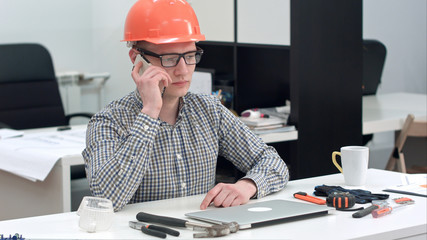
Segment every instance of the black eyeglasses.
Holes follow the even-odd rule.
[[[175,67],[179,62],[181,58],[182,57],[187,65],[194,65],[200,62],[203,51],[199,46],[196,51],[191,51],[180,54],[178,53],[172,53],[162,54],[160,55],[146,50],[141,48],[134,48],[142,55],[146,55],[155,57],[160,59],[161,61],[161,65],[164,67]]]

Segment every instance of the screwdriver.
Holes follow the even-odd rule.
[[[377,209],[376,209],[371,213],[374,218],[377,218],[390,214],[394,208],[395,209],[411,204],[409,203],[407,204],[405,204],[399,205],[393,208],[394,207],[388,206],[384,207]]]
[[[375,210],[381,208],[388,206],[387,202],[383,200],[373,200],[372,202],[372,206],[366,208],[357,212],[352,215],[353,218],[361,218],[371,213]]]

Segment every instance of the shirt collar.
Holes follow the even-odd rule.
[[[187,94],[179,99],[178,113],[177,122],[178,122],[181,117],[182,119],[183,111],[183,110],[187,101],[187,99],[189,95],[188,91]],[[134,97],[136,98],[136,102],[139,108],[141,108],[143,107],[143,103],[139,92],[138,89],[135,89],[134,92]]]

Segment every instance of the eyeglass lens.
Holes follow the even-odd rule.
[[[196,51],[198,52],[191,52],[183,54],[169,54],[161,55],[160,57],[162,65],[162,66],[167,67],[172,67],[176,66],[179,62],[182,56],[186,64],[191,65],[197,64],[200,61],[201,57],[201,52]]]

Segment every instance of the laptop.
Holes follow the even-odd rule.
[[[235,222],[239,224],[240,229],[244,229],[291,221],[299,220],[318,216],[327,215],[329,211],[333,209],[324,205],[319,205],[283,200],[271,200],[266,201],[225,208],[217,208],[210,210],[198,211],[185,214],[187,217],[203,221],[217,224]]]

